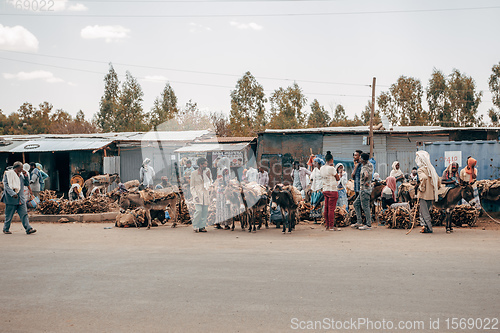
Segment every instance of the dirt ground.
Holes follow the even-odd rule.
[[[339,232],[327,232],[320,225],[300,224],[294,233],[285,235],[275,228],[254,233],[210,229],[207,233],[194,233],[188,225],[175,228],[160,226],[151,230],[114,228],[111,223],[32,223],[38,232],[32,235],[25,234],[20,223],[14,223],[11,228],[13,235],[0,235],[0,332],[294,332],[294,320],[304,321],[331,318],[342,320],[365,317],[371,320],[424,321],[426,325],[411,332],[437,332],[428,326],[429,320],[441,320],[440,332],[452,332],[442,325],[447,317],[499,318],[500,272],[500,231],[478,228],[456,228],[454,233],[448,235],[442,227],[435,228],[435,234],[419,234],[416,229],[406,237],[404,230],[392,230],[375,226],[370,232],[344,228]]]

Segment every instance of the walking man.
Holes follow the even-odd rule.
[[[371,230],[371,219],[370,204],[370,200],[372,189],[372,183],[371,185],[373,170],[373,165],[369,161],[369,154],[365,153],[361,153],[361,162],[355,167],[360,168],[360,189],[359,194],[354,202],[354,206],[357,218],[357,222],[351,226],[360,230]],[[362,207],[365,214],[366,220],[366,226],[362,222],[362,214],[361,209]]]
[[[25,229],[27,234],[31,234],[36,232],[36,230],[30,226],[26,204],[26,199],[24,195],[24,187],[29,185],[29,174],[24,170],[21,162],[15,162],[12,169],[5,172],[3,179],[4,189],[5,189],[4,194],[1,200],[6,204],[5,213],[5,220],[3,230],[3,234],[12,234],[10,227],[13,216],[16,210],[21,220],[22,224]]]
[[[432,206],[433,201],[438,201],[438,176],[430,160],[429,152],[423,151],[417,151],[415,161],[418,167],[417,171],[419,182],[417,197],[419,199],[420,209],[419,207],[420,219],[422,228],[421,233],[433,233],[431,216],[429,211]]]

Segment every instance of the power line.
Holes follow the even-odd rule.
[[[241,77],[241,75],[231,74],[227,73],[199,71],[180,69],[140,65],[115,62],[111,63],[122,66],[123,66],[152,69],[158,70],[173,71],[187,73],[210,75],[214,75],[232,77]],[[259,76],[258,79],[271,80],[282,81],[295,82],[315,83],[319,84],[338,85],[353,86],[368,87],[371,85],[363,84],[350,83],[332,82],[324,81],[304,80],[270,77],[263,77]],[[77,58],[58,56],[52,55],[36,54],[36,55],[49,58],[70,60],[102,64],[109,64],[109,62]],[[2,51],[13,53],[29,55],[35,55],[31,53],[16,51],[4,50],[0,49]],[[13,61],[15,60],[9,59]]]
[[[210,18],[233,17],[288,17],[311,16],[330,16],[353,15],[366,15],[389,14],[412,13],[444,12],[461,11],[500,9],[500,6],[489,6],[487,7],[450,8],[432,9],[398,10],[382,11],[332,12],[310,13],[288,13],[266,14],[202,14],[194,15],[190,14],[180,15],[163,15],[159,14],[149,15],[127,15],[119,14],[119,15],[103,14],[47,14],[47,12],[40,12],[40,14],[23,14],[11,13],[7,14],[3,13],[0,16],[34,17],[71,17],[114,18]]]

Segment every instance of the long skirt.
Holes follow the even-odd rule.
[[[230,207],[226,202],[226,198],[223,191],[218,191],[216,195],[216,211],[215,224],[219,224],[223,226],[230,225],[229,221],[231,217],[230,211]]]
[[[311,209],[310,216],[312,218],[321,218],[323,214],[321,202],[324,200],[324,196],[322,192],[320,191],[316,191],[311,194],[311,204],[313,208]]]
[[[348,203],[348,199],[347,194],[345,189],[341,189],[339,190],[338,191],[338,197],[337,206],[343,208],[348,212],[349,210]]]

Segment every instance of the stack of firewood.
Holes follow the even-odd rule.
[[[476,226],[477,219],[479,215],[479,211],[473,207],[467,204],[463,205],[457,205],[451,214],[451,220],[455,225],[460,227],[464,224],[471,226]]]
[[[38,207],[38,212],[45,215],[62,214],[78,214],[97,213],[101,213],[110,211],[111,207],[110,202],[108,198],[103,196],[91,196],[91,197],[80,200],[71,201],[67,200],[50,200],[39,203],[41,204]]]
[[[144,208],[138,207],[132,210],[127,210],[124,212],[117,215],[115,225],[117,227],[125,227],[123,228],[132,227],[147,227],[147,223],[146,212]],[[153,219],[151,226],[155,227],[159,225]]]
[[[298,205],[297,211],[297,215],[300,221],[301,220],[308,220],[310,217],[310,213],[313,207],[312,206],[309,202],[304,201],[300,201]]]
[[[39,196],[40,202],[48,201],[49,200],[55,199],[57,198],[56,193],[55,191],[49,190],[44,190],[39,193]]]
[[[445,211],[433,207],[430,211],[430,213],[433,227],[434,226],[441,226],[445,223],[446,215]]]
[[[388,224],[392,222],[393,215],[393,211],[390,207],[385,210],[380,211],[378,214],[378,218],[380,222],[381,223],[385,225],[390,225]]]
[[[59,202],[54,200],[48,200],[46,201],[41,201],[39,205],[37,207],[38,212],[45,215],[53,215],[58,214],[59,210]]]
[[[350,225],[347,211],[343,208],[337,207],[335,210],[335,223],[336,227],[345,227]]]

